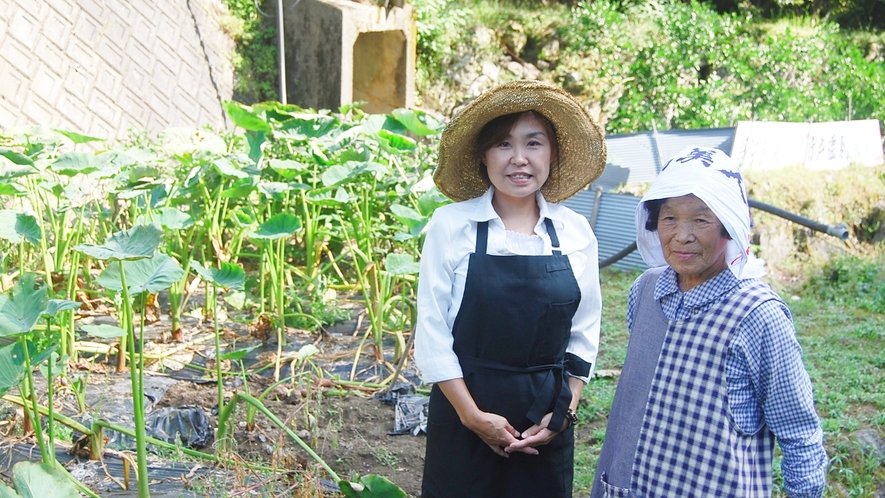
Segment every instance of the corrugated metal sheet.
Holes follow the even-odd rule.
[[[640,198],[635,196],[620,194],[605,193],[600,197],[599,210],[594,227],[594,231],[599,242],[599,260],[603,261],[635,242],[634,213]],[[566,206],[591,220],[596,195],[595,191],[585,190],[580,192],[573,197],[562,202]],[[642,269],[647,268],[636,250],[612,265],[616,268],[626,269]]]
[[[720,129],[651,131],[605,137],[609,155],[606,168],[600,178],[587,190],[582,191],[562,203],[590,220],[599,241],[599,258],[601,262],[635,242],[634,212],[641,198],[630,195],[614,194],[607,192],[622,185],[650,183],[655,180],[663,164],[687,146],[692,145],[716,148],[730,154],[734,140],[735,128],[718,128]],[[634,251],[612,265],[618,268],[627,269],[647,269],[638,251]],[[595,223],[592,218],[597,187],[603,188]]]
[[[631,134],[613,135],[606,137],[608,156],[606,168],[601,177],[591,187],[601,186],[607,191],[622,185],[649,183],[655,179],[663,164],[688,145],[696,145],[717,148],[730,154],[734,140],[735,128],[717,128],[719,129],[650,131]]]

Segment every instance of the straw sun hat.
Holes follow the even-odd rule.
[[[496,87],[479,96],[452,119],[442,134],[437,168],[434,173],[434,181],[442,193],[457,202],[478,197],[484,194],[490,185],[482,172],[481,155],[476,143],[480,130],[488,123],[499,116],[532,110],[546,117],[553,125],[558,140],[559,156],[558,164],[551,165],[549,178],[541,190],[548,202],[560,202],[574,195],[600,176],[606,164],[606,147],[602,131],[579,102],[561,88],[537,81],[514,81]]]

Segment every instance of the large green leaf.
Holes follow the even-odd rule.
[[[25,356],[21,341],[17,341],[6,346],[0,347],[0,397],[10,389],[18,385],[24,378],[26,374]],[[25,341],[28,350],[31,366],[34,367],[39,365],[49,358],[57,347],[57,344],[52,345],[44,351],[38,353],[35,342]]]
[[[0,154],[0,179],[11,179],[35,173],[38,171],[33,166],[25,164],[18,164],[7,157],[7,156]]]
[[[290,179],[298,177],[308,168],[308,165],[304,163],[289,159],[271,159],[269,162],[269,166],[284,179]]]
[[[310,199],[311,203],[327,206],[335,206],[349,202],[352,200],[350,195],[346,189],[340,187],[336,190],[334,198],[329,190],[327,190],[320,192],[314,192],[308,195],[308,199]]]
[[[46,308],[45,314],[51,317],[61,312],[81,308],[81,302],[71,300],[55,299],[50,299]]]
[[[245,275],[244,270],[238,265],[231,263],[222,263],[221,268],[219,269],[204,267],[199,261],[193,260],[190,266],[205,280],[211,282],[217,286],[240,290],[244,289]]]
[[[61,471],[54,468],[44,463],[39,463],[23,461],[16,464],[13,468],[13,483],[19,496],[23,498],[78,498],[80,494],[71,479]]]
[[[21,350],[17,343],[13,343],[0,348],[0,397],[10,389],[18,385],[24,377],[25,373],[24,360]]]
[[[394,154],[404,151],[410,151],[415,149],[417,145],[416,141],[406,136],[390,132],[386,130],[380,130],[377,134],[380,143],[386,152]]]
[[[16,244],[20,242],[24,238],[34,245],[38,244],[42,237],[41,231],[36,218],[28,214],[11,210],[2,210],[0,213],[0,237]]]
[[[393,111],[392,115],[411,132],[418,136],[425,136],[437,134],[442,131],[444,124],[425,112],[417,110],[412,110],[398,109]]]
[[[288,183],[278,182],[260,182],[257,187],[257,190],[266,197],[272,200],[279,200],[281,201],[285,199],[287,193],[292,190],[292,189]]]
[[[0,156],[4,157],[13,163],[19,165],[34,166],[34,163],[32,159],[25,155],[6,148],[0,147]]]
[[[300,220],[297,216],[286,213],[279,213],[260,225],[258,230],[248,233],[249,237],[260,239],[277,239],[287,237],[293,234],[302,227]]]
[[[243,171],[229,159],[224,157],[215,160],[212,164],[213,164],[218,172],[224,176],[239,178],[246,178],[250,175]]]
[[[20,498],[20,495],[17,494],[14,489],[11,488],[5,484],[0,480],[0,498]]]
[[[381,178],[389,172],[388,168],[380,163],[370,162],[362,162],[350,161],[342,165],[337,165],[329,167],[321,176],[324,186],[332,186],[348,180],[354,179],[365,173],[369,173],[374,174],[376,178]]]
[[[85,143],[96,141],[104,141],[105,139],[97,137],[89,136],[74,132],[58,129],[53,129],[55,131],[71,140],[76,144]]]
[[[145,214],[140,215],[136,220],[136,224],[142,224],[146,225],[155,222],[162,226],[163,228],[171,230],[177,230],[189,227],[194,224],[193,218],[188,214],[174,207],[162,207],[152,212],[152,217],[150,218]]]
[[[74,151],[63,154],[53,163],[50,165],[50,169],[57,173],[68,176],[74,176],[78,174],[87,174],[96,171],[99,169],[94,163],[94,155],[83,152],[78,152]]]
[[[177,260],[163,253],[157,252],[154,257],[132,261],[126,261],[123,265],[126,281],[130,294],[134,295],[144,292],[156,293],[169,287],[178,281],[184,275],[184,271]],[[96,281],[105,288],[118,292],[122,291],[123,287],[121,282],[120,267],[121,261],[113,261],[99,276]]]
[[[302,141],[311,138],[317,138],[325,135],[336,129],[339,123],[337,119],[329,115],[300,113],[298,114],[289,114],[294,117],[283,122],[279,135],[283,138],[287,138],[298,141]]]
[[[397,253],[392,253],[387,255],[385,262],[385,268],[388,273],[392,275],[405,275],[418,273],[420,269],[420,263],[415,261],[412,255]]]
[[[271,131],[271,127],[266,118],[266,114],[264,110],[255,111],[252,107],[247,106],[234,101],[229,101],[224,104],[227,112],[234,124],[246,130],[253,131],[262,131],[267,132]]]
[[[18,334],[30,332],[35,324],[46,310],[48,305],[48,294],[45,285],[37,285],[35,274],[27,273],[19,278],[9,295],[0,295],[0,336]]]
[[[102,260],[134,260],[146,258],[152,256],[161,243],[163,232],[157,225],[137,225],[130,229],[115,233],[102,245],[90,244],[83,244],[77,245],[72,249]]]
[[[28,193],[27,189],[17,183],[12,183],[0,181],[0,196],[5,196],[22,197],[27,195]]]
[[[253,346],[235,350],[230,352],[219,355],[219,358],[223,360],[231,360],[233,361],[240,360],[253,351],[261,347],[262,347],[261,343]]]
[[[360,483],[358,484],[343,480],[339,481],[339,486],[343,494],[349,498],[406,498],[406,493],[401,489],[382,476],[374,475],[368,475],[360,478]]]

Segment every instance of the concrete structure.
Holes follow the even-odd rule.
[[[0,5],[0,129],[20,125],[46,125],[108,139],[125,137],[129,128],[152,131],[175,126],[195,127],[205,125],[230,126],[221,103],[232,98],[233,73],[229,58],[235,45],[220,28],[220,18],[226,15],[222,0],[167,0],[160,2],[149,0],[1,0]]]
[[[367,5],[350,0],[286,0],[284,8],[287,102],[308,108],[337,110],[340,106],[359,101],[367,102],[362,108],[370,113],[385,113],[397,108],[408,108],[413,106],[417,37],[412,7],[406,3],[401,7],[386,7]]]

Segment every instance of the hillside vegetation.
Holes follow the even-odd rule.
[[[873,5],[864,7],[870,15],[849,18],[832,8],[780,10],[742,4],[722,13],[711,3],[660,0],[632,1],[601,0],[575,3],[412,0],[417,12],[420,105],[447,117],[464,102],[499,82],[522,78],[542,79],[560,84],[583,101],[610,134],[656,129],[690,129],[734,126],[738,120],[824,121],[852,119],[881,119],[885,116],[885,35],[874,26]],[[841,27],[837,18],[852,29]]]

